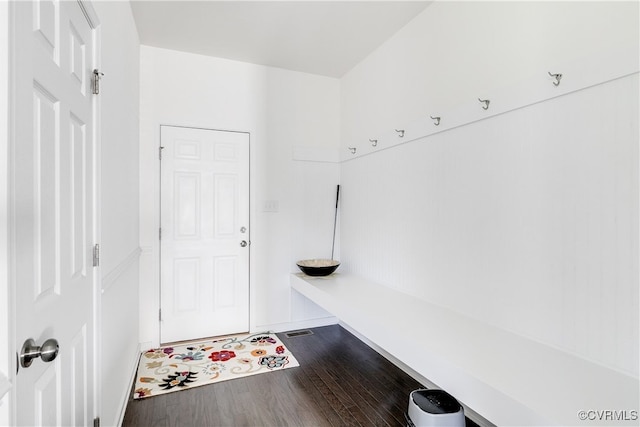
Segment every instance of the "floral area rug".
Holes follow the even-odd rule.
[[[299,366],[298,362],[273,332],[229,337],[217,340],[151,349],[141,354],[135,386],[134,399],[138,399],[241,377]]]

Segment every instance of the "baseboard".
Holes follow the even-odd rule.
[[[126,387],[124,395],[121,402],[121,408],[120,413],[118,417],[118,421],[116,425],[122,426],[124,419],[132,385],[133,385],[136,378],[137,369],[139,364],[139,360],[141,355],[141,347],[139,343],[136,353],[136,356],[132,364],[130,371],[130,377]]]
[[[272,331],[276,333],[289,331],[310,328],[334,325],[338,323],[338,318],[333,316],[322,318],[291,322],[280,323],[274,324],[256,325],[255,329],[251,332]]]
[[[381,355],[414,379],[423,385],[428,388],[440,388],[440,387],[405,364],[365,337],[360,334],[348,325],[342,322],[338,322],[339,325],[351,333],[375,351]],[[477,413],[472,409],[465,405],[464,402],[460,402],[464,409],[465,416],[466,416],[481,427],[494,427],[496,426]]]

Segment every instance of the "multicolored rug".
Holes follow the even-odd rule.
[[[141,354],[135,387],[134,400],[241,377],[299,366],[298,362],[273,332],[233,336],[217,340],[151,349]]]

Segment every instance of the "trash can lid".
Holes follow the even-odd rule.
[[[412,400],[422,411],[433,414],[445,414],[456,413],[461,410],[461,406],[457,400],[443,390],[434,389],[428,390],[425,389],[421,390],[416,390],[411,393]]]

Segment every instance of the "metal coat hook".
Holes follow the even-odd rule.
[[[397,131],[399,135],[398,136],[402,138],[403,136],[404,138],[404,134],[405,132],[406,131],[402,130],[395,129],[396,133]]]
[[[348,148],[352,154],[355,154],[357,149],[354,147],[348,147]]]
[[[439,126],[441,118],[442,117],[436,116],[437,117],[430,116],[430,118],[434,120],[434,124],[435,126]]]
[[[556,86],[559,86],[561,78],[562,78],[562,74],[560,73],[553,74],[550,72],[548,72],[549,76],[556,78],[554,79],[556,80],[552,83]]]
[[[378,140],[376,139],[369,139],[369,142],[371,142],[373,147],[376,147],[378,142]]]
[[[485,110],[488,110],[490,102],[490,100],[483,100],[479,98],[478,97],[478,101],[485,104],[482,108]]]

